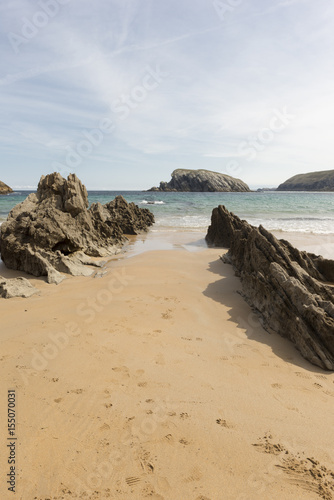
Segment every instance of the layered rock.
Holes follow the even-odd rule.
[[[290,178],[286,181],[278,186],[277,190],[280,191],[330,191],[328,192],[334,191],[334,170],[328,170],[296,175]]]
[[[136,234],[147,229],[154,221],[154,215],[147,209],[140,209],[133,203],[129,203],[120,195],[108,204],[93,203],[88,210],[88,197],[86,189],[75,174],[70,174],[66,180],[56,173],[41,177],[36,194],[31,194],[10,212],[7,220],[1,227],[0,251],[2,260],[8,268],[24,271],[36,276],[47,276],[48,282],[59,282],[62,278],[60,272],[76,275],[89,275],[94,271],[86,265],[101,265],[92,258],[116,254],[126,240],[126,234]]]
[[[232,264],[241,281],[244,295],[247,301],[261,317],[265,329],[276,332],[294,342],[297,348],[308,361],[324,369],[334,370],[334,299],[333,288],[328,282],[334,283],[334,261],[298,250],[285,240],[278,240],[269,232],[262,227],[255,228],[228,211],[223,205],[213,210],[211,223],[206,238],[209,243],[230,248],[224,257],[225,261]]]
[[[159,187],[153,187],[148,191],[170,191],[193,192],[229,192],[233,191],[240,192],[249,192],[250,190],[246,183],[240,180],[224,174],[201,169],[202,170],[196,170],[178,169],[173,171],[171,180],[168,182],[161,182]]]
[[[9,186],[4,183],[0,181],[0,195],[5,195],[13,192],[13,191]]]
[[[0,276],[0,298],[11,298],[18,297],[27,298],[39,291],[26,279],[22,277],[10,279],[6,279]]]

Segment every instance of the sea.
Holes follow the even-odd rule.
[[[220,204],[225,205],[227,209],[255,226],[261,225],[270,231],[325,235],[334,233],[334,193],[314,192],[284,192],[272,191],[241,193],[237,192],[226,193],[162,192],[123,191],[88,191],[89,203],[98,202],[104,204],[120,194],[129,202],[133,202],[140,207],[149,209],[154,213],[156,222],[151,231],[156,232],[164,232],[183,231],[204,233],[210,223],[212,209]],[[5,221],[10,210],[17,204],[24,200],[31,191],[20,191],[12,194],[0,196],[0,224]]]

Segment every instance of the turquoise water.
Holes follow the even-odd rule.
[[[212,209],[220,204],[225,205],[228,209],[255,226],[262,224],[268,230],[299,232],[304,233],[327,234],[334,233],[334,193],[285,192],[217,193],[191,193],[124,191],[90,191],[89,196],[90,203],[99,201],[103,204],[111,200],[118,194],[122,194],[127,201],[133,201],[141,207],[149,208],[155,215],[156,221],[152,231],[176,231],[181,230],[204,232],[210,223]],[[0,223],[6,220],[9,211],[19,202],[24,200],[29,192],[22,192],[0,197]]]

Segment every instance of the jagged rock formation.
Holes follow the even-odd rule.
[[[206,238],[209,243],[230,248],[223,260],[232,264],[237,274],[241,279],[244,297],[260,316],[264,327],[269,331],[274,331],[292,340],[303,356],[313,364],[325,369],[334,370],[334,300],[333,287],[327,283],[334,283],[334,261],[298,250],[285,240],[278,240],[269,232],[262,227],[255,228],[228,211],[223,205],[213,210],[211,223]]]
[[[322,171],[296,175],[290,178],[286,181],[278,186],[277,190],[280,191],[334,191],[334,170],[330,170],[326,171]]]
[[[86,265],[101,265],[91,258],[107,256],[115,254],[126,240],[125,234],[136,234],[148,228],[154,221],[154,215],[147,209],[140,209],[133,203],[129,203],[121,196],[106,204],[94,203],[88,210],[88,197],[86,189],[75,174],[70,174],[66,181],[58,172],[41,177],[36,194],[31,194],[10,212],[7,220],[1,227],[0,251],[2,260],[8,268],[24,271],[36,276],[47,276],[48,282],[59,283],[63,278],[60,272],[75,275],[90,275],[94,271]]]
[[[225,174],[204,170],[196,170],[178,169],[173,171],[171,181],[167,182],[161,182],[159,187],[153,187],[147,191],[170,191],[193,192],[229,192],[234,191],[249,192],[250,190],[248,186],[243,181],[234,178]]]
[[[38,291],[27,279],[20,277],[21,278],[5,279],[0,276],[0,298],[8,298],[21,297],[26,298],[38,292]]]
[[[0,195],[5,195],[13,192],[13,191],[9,186],[4,183],[0,181]]]

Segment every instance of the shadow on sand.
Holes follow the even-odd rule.
[[[236,277],[232,266],[219,259],[209,263],[209,271],[220,277],[217,281],[208,285],[203,294],[228,308],[229,320],[237,325],[240,329],[240,333],[236,335],[235,339],[227,338],[227,345],[230,350],[235,349],[246,337],[255,342],[261,343],[270,347],[273,353],[289,365],[294,365],[304,369],[314,374],[333,373],[321,369],[304,359],[291,341],[274,332],[270,333],[265,330],[262,326],[260,316],[256,314],[241,295],[242,287],[240,279]],[[223,248],[221,253],[225,253]]]

